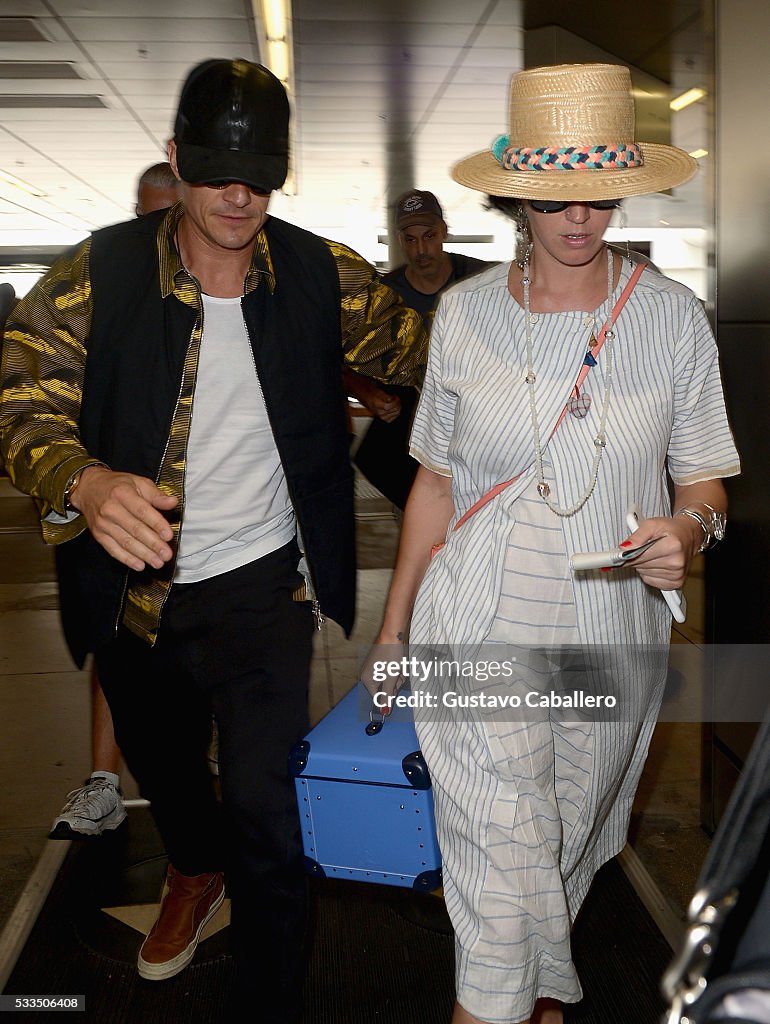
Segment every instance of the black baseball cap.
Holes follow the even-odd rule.
[[[179,174],[184,181],[194,184],[238,181],[264,192],[280,189],[286,179],[288,168],[289,103],[284,86],[266,67],[243,59],[233,60],[212,59],[197,65],[189,74],[182,88],[174,129]]]
[[[411,225],[420,225],[433,226],[438,221],[444,220],[442,207],[436,197],[432,192],[413,189],[404,193],[397,199],[395,209],[397,230],[401,230]]]

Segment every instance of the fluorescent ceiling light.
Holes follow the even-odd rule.
[[[289,77],[289,63],[288,48],[286,42],[282,40],[268,40],[268,58],[270,67],[274,75],[281,81],[285,83]]]
[[[282,193],[287,196],[295,196],[297,192],[296,181],[293,168],[289,166],[287,177],[281,189]]]
[[[276,77],[288,88],[292,71],[291,64],[291,0],[252,0],[256,18],[261,24],[266,45],[266,64]]]
[[[291,96],[293,67],[292,15],[291,0],[252,0],[252,6],[259,31],[261,47],[266,49],[265,62],[274,75],[281,81],[289,96]],[[296,195],[297,187],[292,158],[290,155],[289,171],[281,192],[288,196]],[[293,123],[289,125],[289,154],[294,152],[293,138],[294,134]]]
[[[699,87],[690,89],[671,100],[669,104],[671,110],[675,111],[679,111],[703,98],[706,94],[706,90]]]
[[[262,0],[262,8],[265,25],[265,29],[268,40],[281,40],[286,38],[287,23],[285,6],[283,0]]]

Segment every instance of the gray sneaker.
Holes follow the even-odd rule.
[[[69,793],[67,801],[60,815],[54,821],[48,839],[73,839],[98,836],[107,831],[116,829],[126,818],[126,812],[120,792],[108,779],[96,777],[88,780],[84,786]]]

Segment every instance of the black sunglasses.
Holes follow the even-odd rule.
[[[270,196],[270,190],[265,190],[249,185],[244,182],[236,180],[226,180],[228,181],[206,182],[194,183],[194,187],[205,187],[218,190],[223,190],[227,188],[231,185],[242,185],[248,189],[252,195],[260,197]]]
[[[545,214],[563,212],[568,206],[579,203],[597,211],[605,211],[619,208],[623,200],[619,199],[588,201],[572,201],[566,202],[542,200],[531,200],[527,200],[531,208],[537,212]]]

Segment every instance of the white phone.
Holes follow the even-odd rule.
[[[628,548],[619,547],[611,550],[573,554],[570,558],[570,568],[574,571],[582,571],[599,568],[612,567],[617,567],[631,562],[657,542],[657,538],[652,538],[638,547]]]
[[[675,621],[683,623],[686,617],[686,605],[684,597],[681,591],[671,590],[667,591],[661,590],[661,593],[668,606]],[[628,528],[631,532],[635,532],[643,519],[637,505],[631,505],[626,514],[626,523]]]

